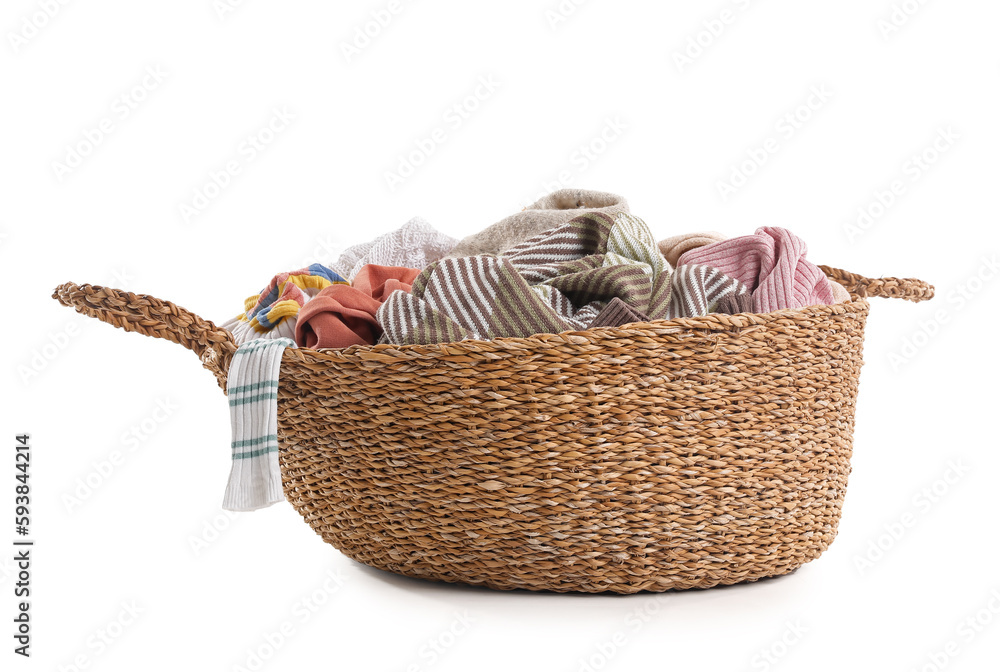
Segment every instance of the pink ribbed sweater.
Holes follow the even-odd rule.
[[[754,312],[765,313],[784,308],[797,308],[812,305],[834,303],[832,288],[825,274],[814,264],[806,260],[807,247],[803,240],[786,229],[778,227],[760,227],[753,235],[734,238],[688,250],[678,259],[678,264],[703,264],[716,268],[723,273],[744,283],[751,291]]]

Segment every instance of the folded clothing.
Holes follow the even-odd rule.
[[[629,212],[628,204],[623,197],[611,193],[574,189],[562,189],[554,192],[540,199],[520,212],[510,216],[460,241],[447,255],[448,259],[486,254],[500,255],[533,237],[565,223],[587,211],[599,212],[614,218],[617,214]]]
[[[457,240],[438,231],[422,218],[415,217],[396,230],[368,242],[353,246],[344,251],[338,259],[330,265],[333,270],[345,278],[353,281],[363,267],[373,265],[422,269],[445,256],[457,244]]]
[[[658,247],[671,266],[676,268],[681,255],[689,250],[726,240],[723,234],[716,232],[700,232],[673,236],[660,241]]]
[[[296,347],[294,342],[286,338],[255,340],[241,345],[234,354],[229,370],[227,395],[230,408],[232,432],[232,467],[223,502],[224,510],[247,511],[266,507],[284,499],[278,457],[277,424],[277,387],[282,355],[286,347]]]
[[[337,348],[376,343],[383,332],[375,316],[386,297],[396,291],[409,292],[412,283],[420,273],[420,269],[367,265],[361,269],[355,277],[352,285],[332,285],[326,288],[304,306],[299,314],[295,331],[295,339],[298,345],[310,348]]]
[[[309,267],[276,275],[260,293],[245,300],[244,312],[223,325],[232,335],[237,344],[260,338],[294,338],[296,317],[302,307],[322,290],[333,285],[347,285],[346,279],[328,267],[320,264],[313,264]]]
[[[826,275],[814,264],[806,260],[807,247],[803,240],[789,231],[779,227],[761,227],[753,235],[734,238],[688,250],[679,257],[678,264],[701,264],[710,266],[745,284],[751,292],[753,312],[766,313],[781,309],[833,303],[833,291]]]

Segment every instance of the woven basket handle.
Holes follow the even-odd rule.
[[[899,298],[915,302],[925,301],[934,297],[935,289],[933,285],[915,278],[905,278],[901,279],[889,277],[873,279],[839,269],[821,265],[819,267],[828,277],[844,286],[849,292],[865,297]]]
[[[168,301],[163,301],[153,297],[95,285],[66,283],[54,289],[53,297],[64,305],[74,307],[78,312],[98,319],[128,331],[132,331],[156,338],[162,338],[184,346],[198,355],[204,367],[214,373],[221,387],[225,391],[229,364],[237,347],[228,331]]]

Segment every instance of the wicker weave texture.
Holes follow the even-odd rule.
[[[506,341],[461,343],[425,352],[414,349],[334,355],[305,351],[287,352],[279,390],[280,454],[286,497],[324,539],[360,562],[410,576],[508,588],[627,593],[736,583],[789,572],[822,554],[836,534],[850,466],[855,405],[867,302],[776,315],[760,324],[728,329],[645,325]]]
[[[373,346],[324,351],[285,350],[278,393],[280,458],[285,496],[322,538],[361,563],[409,576],[511,589],[628,593],[731,584],[784,574],[819,556],[835,538],[847,483],[868,296],[884,295],[917,301],[932,297],[934,288],[917,280],[869,279],[826,268],[856,295],[852,302],[756,315],[716,315],[533,337],[424,346]],[[233,348],[216,326],[168,302],[106,288],[66,284],[54,295],[63,303],[128,330],[169,338],[196,351],[223,384]]]

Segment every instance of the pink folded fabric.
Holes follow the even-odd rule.
[[[679,257],[678,264],[704,264],[715,268],[727,275],[741,281],[750,289],[755,313],[766,313],[786,308],[797,308],[812,305],[834,303],[833,291],[826,275],[814,264],[806,260],[807,245],[803,240],[786,229],[778,227],[761,227],[753,235],[734,238],[689,250]]]
[[[726,240],[726,236],[717,232],[699,232],[673,236],[658,242],[658,248],[674,269],[679,265],[678,261],[682,254],[692,249],[708,245]]]
[[[835,281],[830,281],[833,294],[833,303],[837,304],[850,301],[851,299],[850,295],[847,289],[845,288],[839,283]]]
[[[315,349],[324,348],[342,348],[354,345],[375,344],[383,332],[375,316],[377,311],[389,294],[397,290],[410,292],[412,283],[420,273],[419,269],[368,265],[361,268],[355,277],[353,285],[331,285],[323,290],[304,306],[299,313],[295,331],[297,345]]]
[[[352,286],[382,303],[392,291],[400,290],[410,293],[413,281],[419,276],[421,269],[385,266],[370,264],[361,268],[352,281]]]

